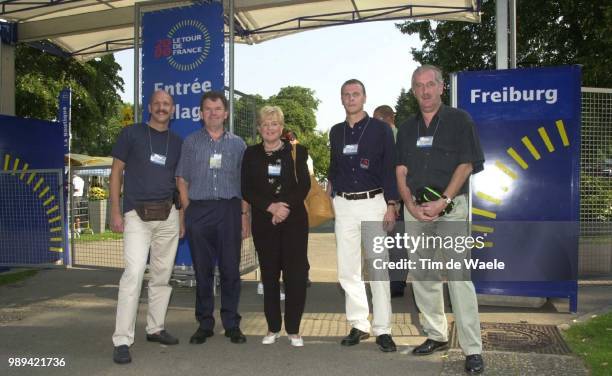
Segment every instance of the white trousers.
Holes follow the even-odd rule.
[[[456,322],[459,343],[465,355],[480,354],[482,350],[482,344],[477,299],[473,283],[469,280],[449,280],[448,285],[450,298]],[[416,303],[422,314],[422,326],[429,339],[444,342],[448,341],[448,326],[446,316],[444,312],[443,281],[419,280],[417,276],[413,283],[413,289]],[[468,217],[468,208],[465,194],[455,198],[455,206],[452,212],[441,217],[438,221],[443,222],[454,222],[458,225],[463,221],[467,221]],[[406,232],[412,236],[420,236],[428,224],[416,220],[405,207],[404,213]],[[468,236],[466,223],[465,229],[462,233],[444,234],[439,235]],[[418,250],[410,256],[426,258],[429,257]],[[455,230],[459,227],[454,224],[442,228]],[[419,262],[417,257],[414,262]]]
[[[168,219],[164,221],[153,221],[145,222],[140,219],[135,210],[128,211],[124,217],[124,253],[125,269],[120,280],[117,306],[116,327],[112,339],[115,346],[126,345],[130,346],[134,341],[134,335],[136,318],[143,278],[150,249],[150,258],[149,262],[151,279],[148,284],[148,310],[146,332],[152,334],[164,329],[164,323],[172,289],[168,283],[173,271],[179,236],[179,219],[178,212],[173,206]]]
[[[392,311],[391,307],[389,281],[371,281],[370,286],[372,295],[373,315],[372,324],[368,321],[369,309],[365,285],[362,276],[362,245],[367,244],[371,245],[373,241],[367,241],[375,236],[387,236],[382,227],[382,223],[387,207],[383,194],[378,194],[374,198],[359,200],[348,200],[342,197],[336,196],[333,201],[335,213],[335,228],[338,268],[338,279],[345,293],[345,305],[347,320],[351,326],[367,333],[372,329],[372,335],[391,334],[391,325]],[[368,226],[368,231],[363,235],[368,239],[362,239],[361,221],[380,222],[381,226]]]

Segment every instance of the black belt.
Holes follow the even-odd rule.
[[[348,200],[359,200],[373,198],[378,194],[382,193],[385,191],[381,188],[365,192],[358,193],[354,193],[338,192],[336,194],[341,197],[342,197]]]

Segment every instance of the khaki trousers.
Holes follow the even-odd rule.
[[[146,332],[152,334],[164,329],[164,323],[167,309],[172,289],[168,283],[173,271],[179,236],[179,220],[178,211],[173,207],[167,220],[144,222],[138,216],[134,209],[124,214],[124,254],[125,268],[119,284],[116,323],[116,327],[112,339],[115,346],[126,345],[130,346],[134,341],[135,324],[142,282],[147,262],[147,257],[151,256],[149,262],[151,279],[148,284],[148,308]]]
[[[469,280],[448,280],[449,292],[456,323],[459,343],[465,355],[480,354],[482,350],[482,344],[477,299],[473,283]],[[413,282],[413,287],[416,303],[422,314],[422,326],[429,339],[444,342],[448,341],[448,323],[444,312],[443,289],[443,282],[439,281],[418,280],[418,276]],[[458,222],[465,221],[466,225],[463,234],[447,234],[455,236],[460,235],[467,236],[467,225],[468,213],[466,195],[461,195],[455,198],[455,206],[452,212],[441,217],[436,221],[443,222]],[[418,236],[422,234],[427,225],[423,222],[418,222],[405,207],[404,212],[406,231],[409,235]],[[411,254],[411,261],[416,256],[421,256],[418,249],[415,253]],[[453,225],[444,228],[457,228]]]

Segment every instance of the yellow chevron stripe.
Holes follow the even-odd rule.
[[[49,247],[49,249],[50,251],[62,253],[63,252],[63,248],[59,247]]]
[[[63,238],[61,237],[53,237],[49,239],[51,240],[49,241],[55,242],[59,242],[63,241]]]
[[[476,194],[476,196],[484,200],[492,203],[496,205],[500,205],[501,204],[501,200],[493,197],[483,192],[479,191]]]
[[[49,205],[55,198],[55,196],[53,195],[47,199],[43,204],[45,206]]]
[[[41,198],[48,192],[50,188],[48,187],[50,186],[46,186],[40,193],[38,197]]]
[[[472,213],[475,215],[477,215],[493,219],[496,219],[496,213],[482,209],[476,208],[472,208]]]
[[[20,160],[19,158],[16,158],[14,162],[13,168],[13,172],[14,171],[18,170],[18,168]]]
[[[54,227],[50,229],[50,232],[58,232],[62,231],[62,227]]]
[[[513,171],[507,166],[499,160],[495,162],[495,166],[507,175],[514,180],[518,178],[517,174]]]
[[[33,180],[36,175],[36,173],[35,172],[31,172],[30,175],[30,176],[27,181],[26,183],[29,185]]]
[[[556,123],[557,128],[559,133],[562,140],[563,145],[567,147],[568,146],[570,145],[565,128],[562,120],[557,120]]]
[[[45,179],[41,177],[36,184],[33,189],[33,190],[35,193],[42,184],[43,184],[44,180]]]
[[[472,231],[475,232],[490,233],[494,232],[494,228],[493,227],[478,225],[472,225]]]
[[[555,151],[555,149],[544,127],[539,127],[538,130],[539,134],[546,146],[548,151],[551,152]]]
[[[528,169],[528,165],[516,151],[512,148],[508,148],[507,151],[507,152],[515,161],[520,166],[524,169]]]
[[[22,169],[22,171],[19,177],[20,180],[24,180],[23,179],[29,166],[28,163],[25,163]]]
[[[494,243],[492,242],[484,242],[484,243],[483,247],[488,248],[490,248],[494,246]]]
[[[47,210],[46,214],[48,215],[58,210],[60,206],[56,205],[53,207],[48,210]]]
[[[526,147],[532,155],[533,156],[535,160],[539,160],[541,157],[541,156],[530,140],[527,136],[526,136],[521,139],[521,140]]]
[[[61,220],[61,215],[60,217],[59,215],[55,217],[48,220],[48,223],[53,223]]]
[[[4,171],[7,171],[9,167],[10,157],[10,155],[9,154],[5,154],[4,165]]]

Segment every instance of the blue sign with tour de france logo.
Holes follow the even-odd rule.
[[[175,110],[171,124],[171,129],[183,138],[202,127],[199,108],[202,95],[209,91],[224,92],[224,20],[222,4],[218,2],[202,3],[195,5],[149,12],[143,15],[142,78],[142,91],[143,117],[145,121],[149,118],[148,105],[152,92],[162,89],[166,91],[174,98]],[[187,241],[181,240],[176,259],[176,265],[192,265]]]
[[[148,105],[152,93],[156,90],[166,90],[173,98],[176,106],[171,127],[176,133],[184,137],[194,131],[201,128],[199,109],[200,99],[204,93],[213,90],[222,92],[224,88],[224,58],[223,9],[220,3],[214,2],[209,4],[203,3],[195,5],[149,12],[143,15],[142,80],[142,89],[143,117],[145,121],[149,118]]]
[[[486,237],[486,247],[481,250],[473,250],[472,256],[484,260],[503,259],[507,267],[502,271],[472,273],[478,292],[526,296],[569,297],[572,311],[576,310],[579,221],[580,143],[580,88],[581,72],[578,66],[536,68],[457,73],[457,106],[472,114],[486,159],[485,170],[472,178],[472,209],[473,233]]]

